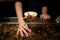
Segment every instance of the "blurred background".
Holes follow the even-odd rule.
[[[0,17],[16,17],[15,9],[14,4],[15,4],[14,0],[0,0]],[[48,14],[52,16],[53,17],[55,17],[60,16],[60,5],[59,7],[60,1],[58,0],[48,0],[48,4],[47,2],[49,8],[48,9]]]
[[[16,16],[15,11],[14,4],[14,0],[0,0],[0,17],[7,17]]]

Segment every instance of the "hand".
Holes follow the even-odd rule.
[[[20,34],[23,38],[24,34],[27,36],[28,36],[28,32],[31,32],[31,30],[29,29],[27,24],[23,21],[22,20],[19,24],[19,26],[17,31],[17,35],[18,35],[20,31]]]
[[[50,19],[50,15],[46,14],[41,14],[40,17],[40,19]]]

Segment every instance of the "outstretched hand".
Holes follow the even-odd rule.
[[[19,34],[23,37],[24,36],[28,36],[28,33],[32,32],[31,31],[28,27],[27,23],[26,23],[23,21],[22,20],[19,24],[19,26],[17,32],[17,36]]]

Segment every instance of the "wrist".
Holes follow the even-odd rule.
[[[21,22],[25,20],[21,18],[17,20],[19,21],[17,22]]]
[[[18,20],[18,22],[21,22],[25,20],[23,20]]]

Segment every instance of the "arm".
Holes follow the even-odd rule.
[[[23,38],[24,34],[27,36],[28,36],[28,32],[31,32],[31,30],[28,28],[28,25],[24,22],[24,20],[22,19],[23,18],[23,15],[22,15],[22,5],[21,2],[17,2],[15,4],[16,13],[18,18],[18,23],[19,23],[19,26],[17,31],[17,36],[19,34],[19,31],[21,35]],[[28,32],[27,32],[28,31]]]
[[[22,3],[20,2],[16,2],[15,5],[16,13],[18,18],[18,22],[22,21],[23,16],[22,13]]]

